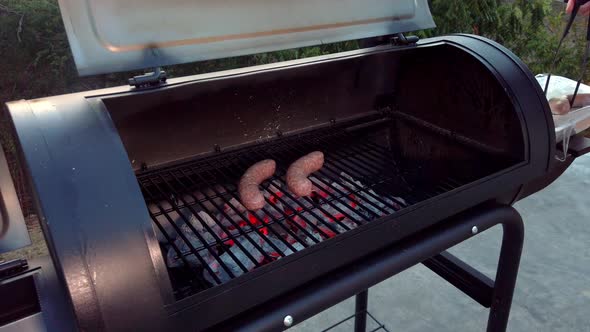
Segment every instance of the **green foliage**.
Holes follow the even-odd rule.
[[[34,90],[53,90],[52,85],[59,84],[58,79],[65,84],[68,78],[73,78],[74,72],[71,65],[69,48],[60,15],[59,8],[56,2],[51,0],[0,0],[0,55],[3,60],[0,68],[4,76],[0,83],[0,90],[11,89],[14,94],[27,96],[32,94]],[[44,75],[40,77],[36,73]]]
[[[171,76],[181,76],[236,68],[256,65],[273,63],[309,57],[322,55],[350,50],[358,48],[358,43],[354,41],[343,42],[318,46],[272,52],[257,54],[247,56],[214,60],[206,61],[199,63],[177,65],[166,67],[167,73]]]
[[[499,20],[498,7],[498,1],[494,0],[490,1],[472,0],[433,0],[429,3],[437,24],[437,28],[432,30],[423,32],[422,36],[427,37],[457,32],[468,33],[473,33],[488,32],[493,33]]]
[[[526,63],[534,74],[551,71],[551,63],[559,38],[564,27],[565,17],[563,10],[563,5],[550,0],[519,0],[511,1],[489,0],[431,0],[431,9],[438,28],[425,31],[420,31],[419,36],[426,37],[454,33],[474,33],[490,38],[508,47]],[[553,72],[557,74],[569,77],[577,77],[585,43],[582,33],[585,28],[585,19],[579,19],[575,25],[570,36],[560,52],[560,57]]]

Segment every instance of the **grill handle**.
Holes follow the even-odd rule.
[[[0,254],[6,252],[22,248],[31,244],[30,238],[26,226],[25,221],[8,165],[4,150],[0,144]]]

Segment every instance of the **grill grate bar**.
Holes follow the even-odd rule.
[[[224,242],[210,226],[191,206],[186,206],[192,214],[209,233],[215,240],[215,244],[217,245]],[[201,242],[205,247],[206,240],[196,229],[192,222],[190,220],[179,208],[176,212],[177,212],[185,224],[190,230]],[[212,249],[211,245],[206,247],[213,256],[230,276],[236,276],[233,272],[223,261],[217,253]],[[247,268],[240,262],[238,262],[238,266],[246,272],[247,272]],[[189,239],[182,238],[192,249],[193,245]],[[185,203],[183,196],[173,191],[171,192],[177,195],[174,197],[179,197]],[[168,199],[171,206],[176,206],[176,204]],[[174,188],[166,181],[165,181],[171,190]],[[157,184],[153,184],[158,188],[161,189]],[[192,251],[191,249],[191,254],[196,254]],[[163,180],[161,175],[158,177]],[[199,250],[197,250],[197,257],[198,255]],[[174,221],[170,223],[176,224]]]
[[[322,183],[326,186],[334,191],[338,192],[341,196],[339,197],[349,197],[357,206],[371,214],[375,217],[379,217],[379,215],[374,212],[370,209],[364,206],[356,197],[352,198],[350,196],[351,193],[345,193],[341,190],[335,186],[324,180],[323,177],[327,178],[334,183],[338,182],[337,180],[327,174],[324,170],[326,168],[331,168],[331,165],[329,155],[325,155],[325,157],[328,162],[325,162],[324,167],[317,172],[316,173],[320,175],[319,177],[315,176],[309,179],[317,186],[315,187],[321,188],[322,186],[317,183],[318,181]],[[295,157],[304,155],[305,151],[297,148],[293,148],[300,152],[293,157]],[[378,206],[368,200],[368,203],[378,208]],[[346,180],[344,177],[342,180]],[[357,220],[353,218],[353,220]]]
[[[360,189],[353,190],[349,193],[355,194],[367,189],[371,189],[376,186],[382,184],[387,183],[393,179],[390,177],[385,177],[385,178],[369,184]],[[154,216],[158,216],[164,213],[170,213],[176,210],[173,208],[163,208],[163,212],[152,212]],[[340,199],[345,197],[341,195],[334,195],[326,201],[336,201]],[[186,205],[195,205],[199,203],[205,203],[209,201],[206,199],[201,199],[192,203],[190,202]],[[284,217],[278,217],[274,216],[275,220],[279,221],[283,221],[288,218]],[[233,189],[227,193],[230,194],[237,195],[237,189]],[[219,196],[215,195],[211,197],[210,195],[211,199],[220,198]],[[181,209],[185,207],[184,205],[178,205],[178,208]],[[275,179],[276,178],[272,178],[271,180]]]
[[[369,186],[362,187],[353,181],[346,177],[341,177],[342,181],[346,182],[350,188],[351,185],[357,192],[361,192],[365,195],[369,196],[378,202],[394,210],[399,210],[399,207],[392,204],[371,192],[371,187],[381,183],[384,183],[395,178],[390,176],[377,182],[374,182]],[[330,172],[336,176],[340,176],[339,171],[346,174],[350,173],[357,174],[359,177],[359,181],[364,182],[360,178],[363,175],[355,171],[354,172],[354,167],[347,169],[341,166],[340,163],[335,161],[334,157],[340,154],[337,150],[333,155],[326,155],[326,160],[335,162],[326,163],[326,166],[319,172],[329,178],[326,174],[326,172]],[[367,203],[384,213],[392,213],[386,210],[369,200]],[[388,198],[390,198],[400,205],[405,206],[406,204],[398,200],[393,196]],[[342,158],[342,163],[347,162],[348,159]],[[359,164],[358,166],[363,169],[369,169]],[[362,154],[357,156],[362,157]],[[352,173],[348,170],[353,170]]]
[[[196,256],[196,257],[204,267],[206,269],[213,275],[212,271],[208,266],[203,258],[198,254],[198,249],[197,251],[181,229],[168,214],[165,214],[165,217],[170,225],[173,227],[177,235],[181,237],[181,238],[189,248],[191,253]],[[154,217],[152,217],[153,221],[157,224],[159,229],[161,229],[163,233],[166,233],[166,238],[170,240],[170,237],[165,230],[165,229],[158,220]],[[161,210],[161,205],[157,201],[153,203]],[[150,190],[144,187],[145,192],[150,196],[151,196]],[[209,249],[212,255],[217,255],[209,246],[208,250]],[[183,262],[183,264],[186,260],[185,255],[181,255]],[[219,283],[221,282],[219,279],[214,277],[215,281]],[[200,235],[196,235],[201,239]],[[190,266],[187,261],[188,266]]]
[[[154,223],[158,228],[165,238],[168,243],[170,243],[171,246],[176,253],[178,257],[182,260],[183,264],[183,268],[187,270],[191,273],[193,273],[191,270],[193,269],[190,265],[185,256],[178,247],[175,243],[170,237],[162,226],[156,219],[152,217]],[[201,287],[207,287],[204,283],[201,278],[197,278],[197,282],[199,283]]]
[[[203,246],[199,248],[207,247],[213,255],[214,249],[212,252],[211,248],[217,246],[222,243],[225,243],[224,239],[221,238],[201,216],[195,209],[194,211],[193,205],[186,206],[194,217],[198,220],[200,225],[207,230],[207,231],[214,239],[214,245],[206,245],[207,241],[198,231],[195,226],[187,216],[179,209],[177,211],[184,223],[191,231],[200,240]],[[226,272],[231,275],[235,275],[227,265],[223,261],[217,253],[214,256],[221,266],[225,266]],[[176,197],[180,198],[182,202],[186,205],[186,202],[183,196],[174,191],[172,191]],[[238,266],[245,272],[249,270],[240,262],[238,262]],[[159,177],[166,183],[170,190],[174,190],[172,186],[160,175]]]
[[[321,188],[321,185],[317,184],[320,182],[325,186],[339,193],[339,195],[335,195],[335,199],[327,199],[326,201],[330,206],[334,208],[341,213],[346,214],[344,215],[358,224],[358,225],[363,224],[355,218],[352,217],[333,204],[331,202],[337,201],[342,198],[347,198],[356,204],[356,206],[374,216],[375,217],[379,216],[363,205],[354,195],[356,192],[357,195],[360,191],[346,193],[340,190],[339,189],[323,179],[321,178],[325,177],[333,181],[337,181],[320,171],[316,172],[318,174],[322,176],[320,177],[314,177],[310,179],[316,187]],[[349,209],[348,205],[344,205]],[[350,195],[353,195],[352,199]]]
[[[257,260],[253,257],[251,253],[244,248],[240,241],[235,241],[236,238],[225,228],[223,226],[222,222],[214,215],[209,214],[217,226],[224,230],[227,240],[222,242],[219,239],[219,243],[225,243],[231,240],[244,252],[249,260],[256,266],[260,266]],[[219,205],[206,194],[203,192],[204,197],[210,198],[208,202],[212,204],[216,210],[220,212],[223,216],[227,218],[237,230],[243,234],[246,234],[239,225],[234,223],[231,219]],[[244,273],[249,271],[240,260],[235,255],[231,250],[224,251],[229,255],[244,272]],[[211,228],[209,228],[206,221],[200,220],[203,226],[207,227],[212,234],[217,240],[219,238]],[[180,170],[185,177],[194,183],[193,179],[182,170]],[[172,174],[176,181],[182,185],[183,184],[173,172]],[[256,244],[249,236],[245,236],[251,243]],[[209,210],[202,204],[201,208],[206,211]],[[198,218],[198,212],[196,216],[194,211],[193,214]],[[223,262],[220,258],[218,262]],[[258,251],[262,249],[257,247]],[[194,193],[189,195],[194,196]]]
[[[325,239],[331,238],[327,232],[316,225],[305,216],[305,212],[309,212],[315,219],[321,220],[322,218],[314,212],[312,208],[307,207],[303,206],[294,206],[282,197],[277,197],[280,202],[289,209],[294,212],[294,216],[288,216],[287,221],[292,225],[299,225],[299,229],[305,232],[307,236],[314,239],[315,237],[305,229],[307,228],[300,225],[294,220],[295,216],[299,217],[305,222],[306,226],[309,225]],[[282,188],[287,185],[279,177],[275,175],[265,182],[271,182],[275,181],[280,183]],[[294,202],[298,200],[287,191],[281,191],[285,196]],[[269,190],[268,186],[263,186],[268,193],[272,195],[274,193]],[[249,159],[252,163],[255,162],[250,155],[244,157]],[[330,225],[325,225],[333,232],[336,230]],[[318,241],[315,243],[319,243],[320,241],[316,239]]]
[[[184,267],[192,276],[186,280],[197,280],[202,283],[194,287],[209,288],[213,284],[222,284],[254,269],[366,224],[430,197],[456,188],[462,181],[455,179],[447,179],[435,185],[430,184],[427,190],[410,186],[405,179],[421,169],[402,169],[395,161],[393,152],[371,141],[371,135],[352,133],[340,128],[323,129],[314,132],[280,139],[248,148],[214,155],[171,167],[146,172],[137,176],[149,208],[149,212],[158,230],[163,235],[161,247],[169,252],[167,259],[175,259],[173,268]],[[277,173],[260,186],[267,204],[259,211],[253,212],[245,210],[240,202],[237,184],[244,171],[254,163],[270,158],[277,162]],[[323,151],[325,156],[324,167],[310,177],[318,195],[310,197],[297,198],[287,188],[284,176],[291,162],[312,151]],[[186,284],[173,285],[178,298],[180,292],[187,288]],[[374,128],[362,128],[370,133],[375,133]],[[209,273],[209,279],[201,273]],[[200,240],[191,243],[191,238]],[[166,220],[171,226],[163,225]],[[402,201],[394,196],[404,197]]]
[[[367,172],[372,172],[374,171],[360,162],[360,157],[367,158],[367,159],[363,159],[368,162],[368,155],[365,151],[356,150],[354,147],[350,147],[350,150],[355,151],[359,154],[356,159],[355,157],[350,155],[349,156],[343,155],[337,150],[331,158],[338,155],[342,155],[342,159],[343,163],[348,164],[350,169],[353,174],[362,175],[359,171],[359,169],[365,170]],[[371,196],[378,201],[383,204],[393,209],[398,210],[399,208],[392,204],[384,200],[380,196],[375,195],[368,191],[367,194]],[[346,169],[339,163],[333,163],[330,169],[338,169],[342,172],[346,173]],[[393,165],[392,169],[395,176],[391,176],[387,179],[399,178],[400,173],[397,166]],[[402,206],[406,206],[406,203],[397,199],[396,197],[389,197],[398,204]],[[356,187],[358,186],[355,182],[351,181],[347,178],[343,179],[348,183]],[[375,167],[379,167],[378,162],[383,162],[383,160],[379,161],[374,161],[378,164],[373,163],[372,166]]]
[[[264,231],[269,229],[276,235],[280,235],[271,228],[263,225],[268,225],[269,222],[259,218],[256,214],[248,212],[246,217],[231,201],[232,200],[227,200],[226,203],[235,213],[248,223],[250,227],[258,231],[259,235],[277,252],[280,256],[285,257],[284,253],[268,238]],[[254,218],[256,222],[260,224],[258,227],[250,218]],[[271,259],[266,253],[262,253],[266,258]],[[239,199],[236,194],[234,198]],[[229,194],[228,190],[225,192]],[[215,188],[214,191],[217,192]],[[245,233],[248,234],[249,232]]]
[[[262,248],[257,242],[253,240],[249,233],[245,232],[241,226],[233,220],[233,218],[227,214],[227,213],[224,209],[220,209],[218,205],[215,201],[210,201],[228,220],[237,230],[245,236],[254,247],[262,253],[265,258],[271,260],[272,258]],[[232,203],[228,200],[224,199],[224,203],[227,205],[236,213],[242,218],[242,220],[250,224],[250,227],[254,227],[249,218],[244,216],[238,209],[234,207]],[[207,186],[213,190],[216,194],[221,196],[216,187],[218,185],[209,183],[200,173],[197,173],[200,179],[207,184]],[[226,233],[231,231],[227,228],[220,224],[220,226]],[[249,256],[251,256],[238,242],[239,247]],[[259,266],[260,263],[254,259],[255,265]],[[262,231],[259,235],[264,235]]]
[[[155,216],[160,216],[158,215],[168,214],[176,211],[176,208],[173,207],[169,208],[164,208],[164,206],[161,212],[150,212]],[[193,202],[194,203],[189,203],[189,205],[196,205],[200,203],[202,204],[210,202],[208,198],[201,198],[203,199],[198,199]],[[151,198],[152,200],[159,199],[166,199],[165,197],[161,195],[157,195],[157,196]],[[216,195],[212,196],[210,196],[210,199],[217,199],[221,198]],[[184,205],[180,205],[177,207],[181,209],[185,207]],[[151,179],[152,181],[155,179]]]
[[[378,162],[383,160],[386,156],[390,163],[394,166],[394,169],[399,173],[395,175],[397,175],[401,181],[405,184],[404,188],[411,189],[412,187],[408,182],[405,175],[402,172],[403,168],[396,162],[397,157],[395,156],[394,152],[387,148],[377,144],[371,141],[365,137],[358,137],[356,138],[362,141],[362,145],[357,146],[353,145],[349,146],[357,151],[361,151],[366,153]],[[342,144],[342,136],[352,137],[352,134],[345,130],[343,135],[334,134],[334,138]]]
[[[354,164],[354,166],[348,168],[358,175],[357,167],[371,173],[379,172],[380,169],[378,165],[384,161],[383,154],[390,155],[392,157],[392,152],[369,141],[363,138],[355,138],[362,140],[364,145],[369,145],[372,147],[378,147],[384,153],[380,156],[371,157],[371,154],[375,152],[374,149],[362,149],[361,147],[354,145],[345,145],[349,151],[347,152],[336,149],[334,151],[333,156],[340,156],[345,163],[350,164]],[[401,178],[408,188],[411,188],[402,176],[394,157],[390,159],[392,167],[398,178]],[[357,160],[360,156],[374,161],[370,164],[376,168],[373,170],[367,167],[362,163]],[[366,193],[368,194],[381,203],[393,209],[397,210],[397,207],[383,200],[379,197],[368,192]],[[330,168],[338,168],[342,172],[348,172],[337,162],[336,162],[329,165]],[[394,197],[391,197],[396,203],[402,206],[408,205]],[[330,144],[330,142],[325,139],[320,139],[320,144]],[[346,178],[343,179],[351,185],[356,185],[355,183]],[[343,135],[334,134],[335,138]],[[354,152],[358,153],[356,155],[352,154]]]
[[[302,240],[291,230],[282,223],[280,219],[277,219],[273,213],[269,212],[265,205],[262,210],[266,216],[273,220],[267,223],[269,230],[280,239],[281,235],[273,226],[277,225],[299,243],[305,247],[308,245]],[[234,185],[231,190],[224,187],[228,193],[235,199],[239,201],[239,197],[237,193],[237,189]],[[214,168],[217,172],[221,176],[227,181],[231,181],[226,172],[221,171],[219,168]],[[288,241],[284,241],[285,245],[291,250],[296,253],[297,249],[291,245]],[[275,211],[280,212],[275,206],[274,204],[267,204],[272,206]],[[256,226],[261,228],[264,226]]]
[[[327,174],[327,171],[335,175],[333,176],[339,176],[338,172],[334,169],[338,169],[342,172],[346,173],[346,169],[340,167],[333,157],[329,155],[325,155],[325,157],[328,162],[326,162],[324,167],[319,171],[317,173],[323,176],[316,179],[326,184],[322,177],[326,177],[332,181],[336,181],[333,177]],[[362,192],[365,195],[371,196],[374,199],[382,204],[389,206],[394,210],[399,210],[395,206],[386,203],[386,202],[376,195],[372,194],[370,190],[365,190],[365,188],[362,188],[352,181],[345,177],[342,177],[341,180],[346,182],[347,186],[357,188],[356,191],[358,193]],[[391,212],[384,209],[370,200],[366,202],[383,213],[389,214]],[[379,215],[367,208],[361,205],[361,207],[376,217],[379,217]],[[330,186],[340,193],[343,194],[341,190],[332,186]],[[346,159],[342,159],[343,162]],[[311,180],[314,182],[314,179]]]
[[[303,232],[310,240],[316,243],[321,242],[303,226],[293,220],[295,216],[299,215],[303,215],[304,213],[309,211],[308,208],[303,208],[297,213],[292,215],[288,215],[282,218],[285,220],[292,226]],[[325,239],[329,238],[327,234],[322,230],[308,220],[305,216],[300,216],[304,221],[306,225],[310,225],[316,231]],[[293,211],[297,211],[296,207],[294,208],[281,197],[275,196],[279,202],[291,209]],[[263,185],[263,190],[267,192],[272,195],[274,193],[267,187]],[[266,203],[271,203],[271,200],[265,198]],[[288,199],[292,199],[292,196],[288,195]]]

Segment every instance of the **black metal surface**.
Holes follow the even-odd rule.
[[[366,290],[361,292],[355,296],[355,323],[354,332],[366,332],[367,325],[368,305],[368,290]]]
[[[516,276],[516,268],[519,260],[519,249],[522,245],[523,231],[523,223],[517,211],[507,206],[489,205],[474,208],[407,239],[376,254],[356,262],[350,266],[344,267],[309,284],[214,327],[211,331],[279,331],[284,329],[283,318],[288,315],[292,316],[296,324],[338,303],[363,291],[378,283],[459,243],[474,236],[471,231],[473,226],[479,227],[479,234],[496,225],[502,224],[504,231],[500,262],[498,268],[496,289],[490,314],[490,321],[488,331],[506,331],[502,328],[506,324],[510,307],[510,301]]]
[[[487,329],[487,332],[506,331],[518,272],[524,239],[524,225],[519,215],[515,216],[512,222],[502,222],[503,232],[502,243],[494,285],[494,288]]]
[[[459,289],[483,306],[489,308],[492,304],[492,299],[494,286],[494,282],[489,278],[472,267],[446,251],[423,262],[423,264],[444,279]]]

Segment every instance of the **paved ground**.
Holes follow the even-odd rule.
[[[524,250],[509,325],[509,331],[590,331],[590,155],[576,161],[560,179],[543,191],[517,204],[516,208],[523,214],[526,229]],[[423,266],[419,265],[371,289],[369,304],[369,311],[391,331],[438,331],[483,331],[487,318],[487,311],[452,287],[447,284]],[[453,253],[470,263],[493,278],[499,250],[501,230],[494,228],[452,249]],[[292,331],[320,331],[354,311],[354,300],[350,299],[295,327]],[[352,323],[348,322],[334,331],[352,331]]]

